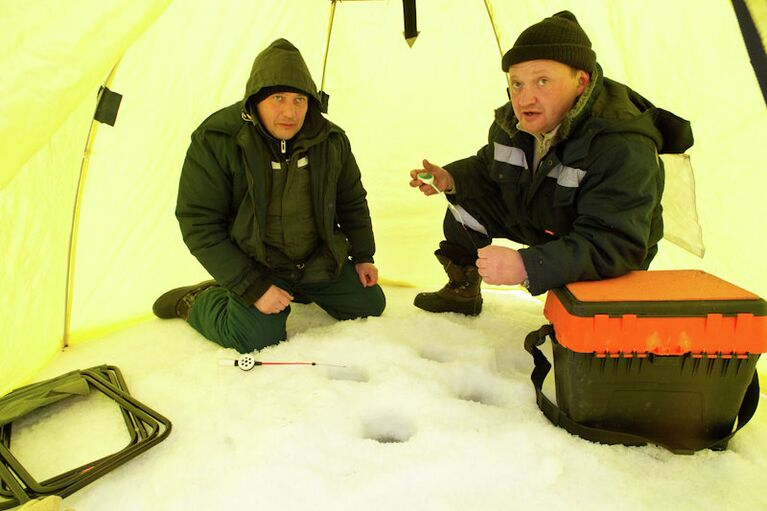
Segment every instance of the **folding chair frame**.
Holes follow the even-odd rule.
[[[0,496],[9,500],[0,500],[0,510],[9,509],[32,499],[48,495],[68,496],[165,439],[169,434],[172,426],[169,420],[137,400],[130,395],[121,373],[116,366],[102,365],[78,371],[91,389],[95,389],[115,401],[120,407],[122,415],[131,439],[126,447],[117,452],[40,482],[33,477],[10,451],[12,422],[0,428]],[[45,383],[41,382],[13,391],[22,394],[26,389],[30,389]]]

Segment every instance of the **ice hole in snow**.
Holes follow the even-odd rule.
[[[488,405],[497,405],[495,397],[485,389],[477,387],[472,389],[464,389],[458,393],[457,397],[463,400]]]
[[[418,354],[420,357],[424,359],[442,363],[451,361],[453,358],[449,352],[449,351],[438,345],[426,345],[421,348]]]
[[[406,442],[412,437],[415,432],[415,428],[411,421],[394,412],[373,415],[363,421],[363,438],[370,439],[384,444],[395,443],[402,443]]]
[[[360,367],[352,366],[347,367],[332,367],[327,370],[326,375],[330,380],[344,380],[364,383],[369,381],[369,376],[368,371]]]
[[[501,404],[501,381],[497,380],[495,376],[485,371],[473,368],[458,371],[450,376],[448,382],[457,398],[462,400],[479,403],[486,405],[497,406]]]

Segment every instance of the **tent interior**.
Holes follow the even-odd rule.
[[[681,165],[668,167],[664,206],[668,231],[651,269],[701,269],[763,297],[767,295],[765,176],[758,174],[767,130],[767,109],[733,6],[740,2],[684,0],[565,0],[515,1],[416,0],[418,36],[411,47],[403,36],[403,2],[387,0],[229,0],[214,4],[200,0],[36,0],[20,4],[3,1],[0,103],[0,242],[4,249],[0,314],[5,333],[0,338],[0,397],[25,384],[90,364],[108,363],[123,367],[133,394],[205,438],[213,437],[221,424],[197,427],[194,412],[219,413],[204,395],[183,396],[197,378],[223,406],[232,407],[240,396],[275,392],[261,407],[274,403],[286,425],[271,441],[299,444],[287,451],[265,451],[251,435],[247,421],[258,422],[258,415],[226,416],[241,423],[207,448],[227,451],[243,435],[242,445],[265,455],[264,471],[274,475],[249,483],[243,459],[226,469],[227,484],[201,481],[202,471],[177,475],[170,494],[151,482],[139,490],[112,474],[71,497],[71,505],[80,510],[108,502],[110,509],[221,509],[222,495],[253,488],[266,497],[284,499],[285,508],[328,507],[352,508],[497,509],[519,494],[520,507],[564,508],[593,509],[598,494],[582,472],[592,469],[614,483],[600,507],[624,493],[635,499],[626,509],[649,509],[675,498],[681,509],[741,508],[725,500],[738,497],[743,509],[767,503],[767,413],[762,408],[725,453],[702,452],[690,457],[672,457],[660,449],[594,445],[570,437],[540,417],[529,381],[530,363],[522,345],[525,333],[543,324],[542,301],[518,289],[484,285],[488,306],[479,318],[430,317],[410,305],[416,291],[442,286],[444,276],[432,253],[442,237],[443,197],[424,198],[407,185],[407,173],[426,158],[440,165],[475,153],[486,141],[493,110],[508,100],[499,58],[525,27],[558,11],[572,10],[589,36],[606,76],[628,85],[659,106],[691,121],[696,142]],[[300,463],[300,455],[317,447],[301,440],[304,424],[335,427],[323,414],[338,412],[338,425],[346,414],[339,394],[321,410],[306,402],[284,403],[293,397],[282,373],[246,373],[218,366],[218,359],[236,356],[204,341],[181,321],[161,322],[150,314],[154,299],[168,289],[208,278],[183,243],[174,214],[179,174],[191,133],[209,114],[240,99],[255,54],[281,36],[299,47],[318,85],[330,95],[328,117],[346,131],[363,176],[376,235],[376,263],[390,303],[382,318],[334,324],[310,306],[297,306],[289,324],[290,338],[263,356],[344,360],[365,369],[340,375],[328,370],[293,378],[298,391],[349,383],[364,401],[384,402],[387,410],[397,410],[393,395],[408,396],[401,416],[440,419],[415,387],[429,388],[429,378],[410,379],[398,374],[396,349],[411,349],[433,362],[452,363],[453,388],[479,381],[498,390],[485,400],[506,411],[483,423],[443,435],[444,449],[458,449],[432,473],[424,459],[408,469],[398,457],[421,457],[414,438],[384,453],[328,436],[330,444]],[[162,455],[183,458],[184,442],[200,440],[177,426],[166,444],[130,463],[159,480],[168,475],[154,464]],[[365,471],[357,465],[331,466],[332,481],[315,476],[329,457],[355,448],[381,465],[400,463],[401,473]],[[114,127],[93,121],[102,85],[123,96]],[[767,31],[767,2],[744,2],[762,37]],[[633,478],[649,477],[659,490],[651,497],[630,488],[631,480],[617,476],[624,468]],[[692,489],[707,493],[731,471],[740,479],[727,479],[731,491],[694,497],[682,487],[699,476]],[[473,490],[459,479],[469,469],[486,478]],[[528,467],[508,468],[500,451],[505,447]],[[487,467],[465,466],[460,455],[493,461]],[[379,421],[400,430],[411,427],[390,414]],[[198,446],[192,449],[197,458],[221,459]],[[527,428],[536,427],[532,443],[520,448]],[[471,421],[471,410],[441,420]],[[309,485],[292,495],[289,480]],[[382,383],[365,394],[359,383]],[[315,412],[289,418],[298,407]],[[332,490],[345,481],[357,490]],[[674,473],[685,482],[672,489]],[[76,425],[82,408],[68,417]],[[366,409],[369,427],[377,415]],[[178,354],[188,368],[176,369]],[[125,471],[134,485],[142,480]],[[764,359],[757,370],[765,377]]]

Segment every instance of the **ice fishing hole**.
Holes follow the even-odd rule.
[[[326,374],[329,379],[334,380],[352,381],[357,382],[365,383],[369,381],[369,374],[365,369],[357,367],[351,366],[349,367],[335,367],[329,368]]]
[[[402,443],[406,442],[412,437],[415,432],[415,428],[411,422],[398,415],[392,414],[382,414],[370,417],[363,421],[363,438],[372,440],[384,444]]]
[[[469,392],[458,394],[458,398],[465,401],[475,402],[480,404],[491,405],[495,404],[490,396],[484,393],[476,391],[472,391],[474,392]]]
[[[459,399],[466,401],[473,402],[485,405],[494,406],[498,405],[498,395],[488,387],[477,384],[472,384],[474,385],[463,383],[465,384],[455,387],[455,396]]]
[[[422,348],[418,354],[421,358],[441,363],[447,362],[451,360],[452,358],[449,353],[445,350],[438,347],[428,346]]]

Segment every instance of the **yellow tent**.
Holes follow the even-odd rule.
[[[418,0],[418,38],[412,48],[403,40],[402,3],[388,1],[254,0],[211,2],[200,0],[35,0],[21,3],[3,0],[0,20],[2,77],[0,84],[0,244],[3,248],[0,305],[0,395],[31,379],[66,344],[74,344],[150,318],[153,299],[165,289],[204,277],[203,270],[183,246],[173,214],[177,182],[189,135],[207,114],[240,98],[253,56],[276,37],[286,37],[301,49],[317,82],[331,95],[329,117],[346,129],[366,181],[379,249],[377,263],[386,281],[427,287],[442,280],[431,253],[441,235],[442,202],[422,200],[406,185],[406,173],[425,157],[441,164],[474,153],[484,140],[493,110],[507,98],[499,57],[525,26],[564,8],[574,11],[590,37],[607,76],[628,84],[659,105],[692,121],[696,142],[689,152],[695,171],[698,214],[707,251],[702,260],[665,241],[653,268],[700,268],[767,297],[765,178],[761,171],[767,126],[767,111],[732,4],[723,0],[621,1],[571,0],[510,1]],[[123,96],[114,128],[92,122],[102,84]],[[764,31],[767,18],[765,2],[748,1],[753,18]],[[332,6],[335,10],[328,51],[328,29]]]

